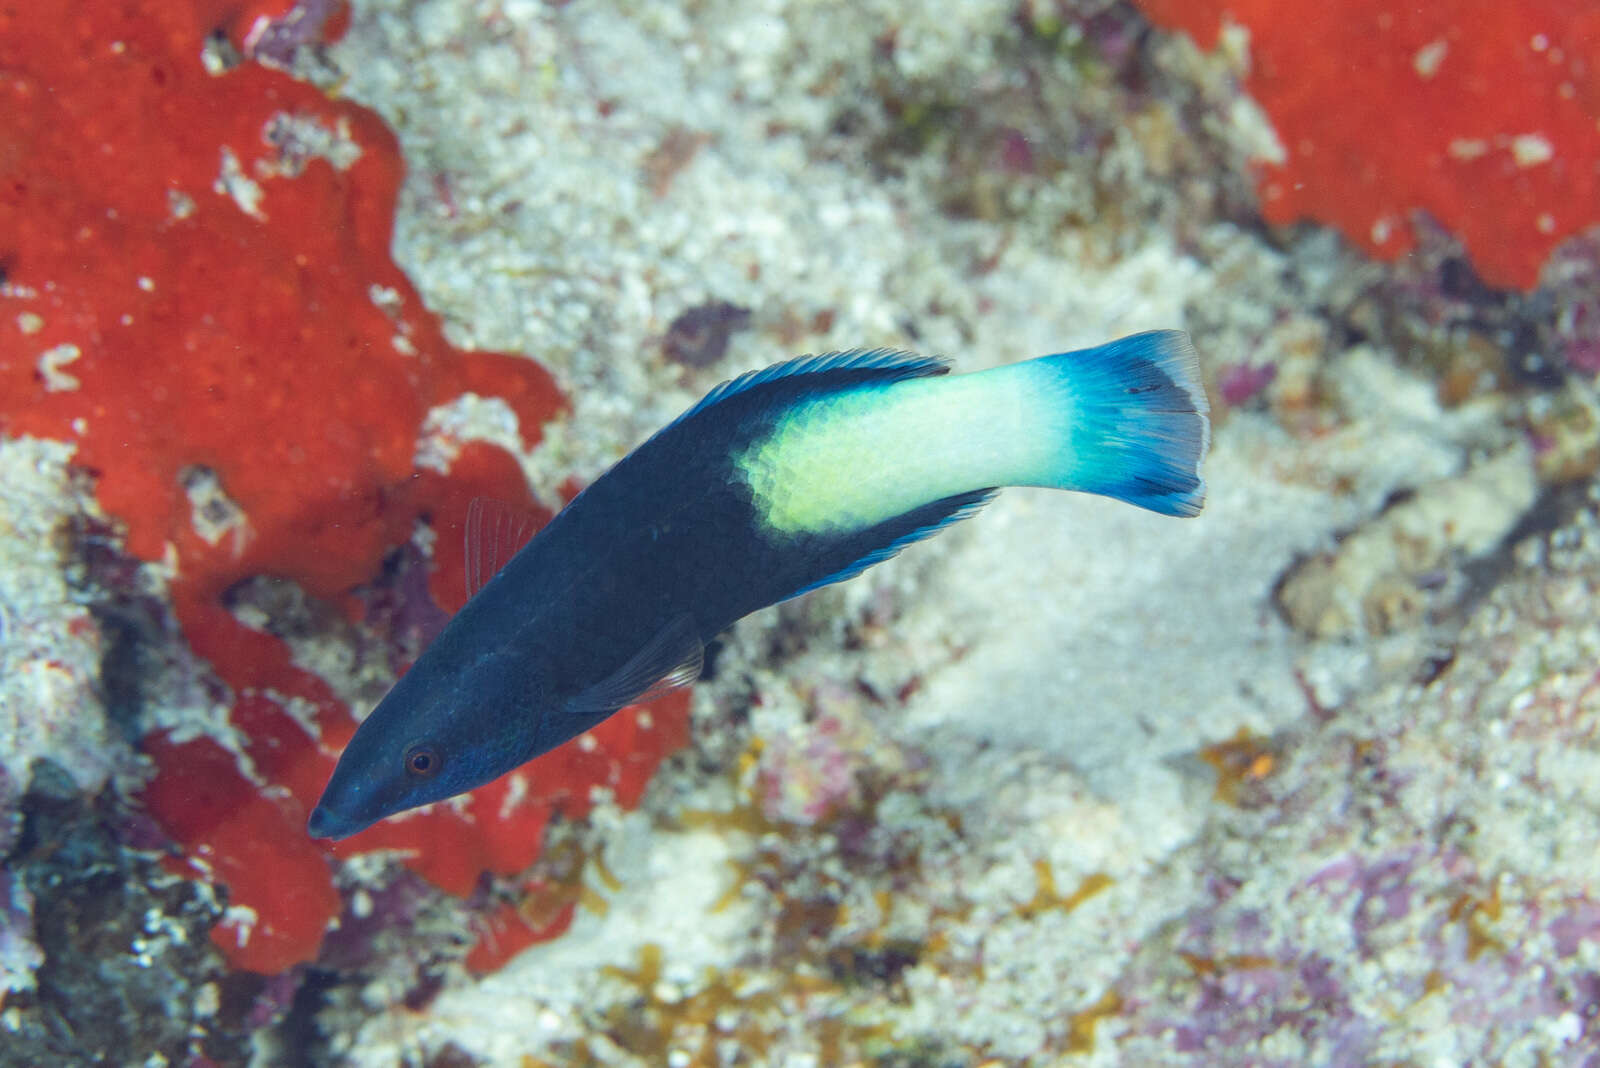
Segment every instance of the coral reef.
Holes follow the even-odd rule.
[[[1431,792],[1470,807],[1475,793],[1537,809],[1537,789],[1467,760],[1472,716],[1421,705],[1489,681],[1463,672],[1516,627],[1547,576],[1508,553],[1560,498],[1536,434],[1556,380],[1583,411],[1579,375],[1538,376],[1527,359],[1588,328],[1551,310],[1582,306],[1586,259],[1564,247],[1547,290],[1509,297],[1484,287],[1452,241],[1420,223],[1416,258],[1377,267],[1312,227],[1266,234],[1254,224],[1246,160],[1271,144],[1230,59],[1152,30],[1125,5],[1091,2],[917,9],[883,2],[815,18],[804,5],[514,9],[485,25],[461,5],[431,4],[425,20],[362,7],[335,56],[355,71],[349,90],[390,115],[418,166],[398,247],[425,292],[482,344],[538,348],[574,389],[575,419],[551,430],[549,449],[592,471],[719,378],[798,349],[887,343],[953,354],[963,368],[1072,344],[1077,336],[1181,321],[1195,334],[1221,401],[1207,515],[1190,527],[1160,528],[1096,505],[1009,493],[947,543],[736,627],[697,696],[694,746],[632,815],[603,811],[579,836],[593,865],[582,892],[502,881],[496,921],[571,926],[482,977],[446,980],[422,1013],[402,1012],[393,992],[342,993],[318,1016],[336,1054],[358,1065],[465,1058],[491,1063],[1169,1063],[1344,1063],[1405,1053],[1434,1011],[1451,1021],[1457,1056],[1581,1057],[1589,900],[1569,869],[1496,857],[1494,841],[1584,839],[1587,799],[1541,825],[1479,812],[1476,838],[1417,812]],[[1374,568],[1338,570],[1321,604],[1357,605],[1352,625],[1323,640],[1293,630],[1273,599],[1298,561],[1336,558],[1343,539]],[[676,318],[711,295],[752,315],[706,368],[603,354],[652,352]],[[1550,882],[1546,926],[1501,928],[1520,913],[1503,873]],[[1365,967],[1423,995],[1412,1015],[1362,978]],[[1530,1001],[1514,977],[1537,957],[1549,982]],[[1546,1015],[1516,1047],[1503,1021],[1530,1010]],[[1484,518],[1471,491],[1486,474],[1504,491]],[[1369,634],[1363,601],[1389,610]]]
[[[1589,16],[1544,5],[1393,11],[1367,0],[1301,7],[1205,4],[967,0],[950,5],[357,0],[241,3],[133,3],[0,12],[0,163],[18,197],[0,197],[0,857],[0,1049],[39,1064],[114,1049],[134,1063],[451,1065],[1588,1063],[1600,1055],[1596,654],[1600,545],[1589,484],[1600,465],[1600,254],[1594,242]],[[696,692],[633,711],[475,794],[327,848],[303,837],[303,817],[354,721],[413,659],[462,597],[461,516],[480,493],[541,517],[718,380],[798,352],[876,344],[944,354],[965,370],[1175,324],[1194,335],[1217,415],[1206,515],[1181,525],[1067,495],[1011,491],[937,544],[737,625],[714,646]],[[1367,68],[1359,85],[1332,66],[1361,25]],[[1411,140],[1371,119],[1375,100]]]

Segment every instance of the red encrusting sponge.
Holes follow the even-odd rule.
[[[1286,157],[1281,164],[1264,164],[1259,183],[1264,216],[1279,224],[1307,218],[1330,224],[1375,257],[1392,260],[1416,245],[1411,213],[1423,209],[1459,238],[1484,281],[1499,288],[1532,289],[1550,252],[1565,239],[1600,222],[1600,8],[1566,0],[1450,0],[1428,3],[1363,0],[1287,3],[1277,0],[1135,0],[1148,17],[1163,27],[1186,30],[1203,48],[1215,47],[1225,22],[1247,30],[1250,66],[1245,86],[1271,119]]]

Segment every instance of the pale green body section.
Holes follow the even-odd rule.
[[[783,415],[771,433],[734,458],[734,466],[752,488],[756,512],[769,530],[786,533],[836,533],[865,528],[942,498],[989,487],[1029,485],[1071,489],[1072,457],[1064,455],[1074,407],[1061,377],[1031,361],[966,375],[924,377],[865,387],[799,404]]]

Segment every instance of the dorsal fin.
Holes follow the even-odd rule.
[[[469,504],[465,527],[465,565],[466,593],[470,600],[533,536],[537,525],[534,517],[502,501],[487,497],[476,497]]]
[[[769,367],[752,371],[718,385],[674,422],[681,422],[731,397],[772,382],[801,376],[837,372],[871,372],[863,376],[863,380],[888,382],[947,373],[950,365],[941,358],[925,356],[901,350],[879,349],[857,349],[798,357]]]

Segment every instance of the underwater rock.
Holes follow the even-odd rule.
[[[72,522],[90,505],[80,500],[84,485],[71,473],[71,447],[37,439],[10,440],[0,436],[0,484],[4,484],[7,506],[0,510],[0,616],[5,629],[0,638],[0,782],[0,852],[7,847],[18,797],[29,789],[36,760],[46,760],[63,770],[82,793],[95,794],[114,770],[127,765],[131,757],[125,742],[107,727],[99,681],[104,644],[100,625],[67,580],[76,563],[70,547]]]
[[[1594,726],[1600,703],[1594,668],[1600,643],[1590,608],[1600,573],[1600,524],[1583,511],[1567,525],[1519,544],[1505,579],[1475,610],[1453,645],[1450,661],[1424,683],[1398,679],[1295,733],[1282,771],[1261,784],[1269,803],[1220,811],[1187,863],[1207,877],[1204,892],[1179,923],[1143,945],[1115,985],[1125,1001],[1119,1053],[1140,1063],[1252,1063],[1237,1050],[1279,1049],[1284,1063],[1361,1064],[1396,1056],[1461,1062],[1590,1064],[1600,1046],[1600,930],[1592,865],[1600,842],[1600,751]]]
[[[244,1026],[220,1015],[220,988],[227,966],[206,935],[222,908],[202,886],[163,873],[157,855],[136,849],[120,830],[135,830],[109,795],[86,800],[65,771],[42,763],[22,804],[25,820],[22,836],[4,861],[5,878],[13,880],[11,921],[16,918],[17,888],[31,898],[37,959],[33,985],[5,996],[3,1059],[7,1064],[149,1064],[153,1058],[179,1066],[205,1057],[218,1064],[242,1063],[245,1057]],[[0,948],[14,931],[0,926]]]
[[[7,869],[0,869],[0,1004],[4,1003],[6,995],[33,990],[36,982],[34,973],[43,961],[43,954],[34,941],[33,896],[19,875]]]
[[[1545,482],[1556,484],[1581,484],[1591,478],[1600,467],[1600,400],[1592,386],[1573,381],[1561,390],[1542,396],[1530,398],[1525,407],[1527,426],[1534,446],[1538,473]]]
[[[1425,484],[1340,541],[1336,550],[1303,560],[1285,576],[1278,590],[1277,601],[1295,628],[1320,639],[1381,635],[1417,623],[1448,580],[1453,568],[1496,549],[1533,504],[1539,489],[1529,448],[1518,445],[1458,476]]]

